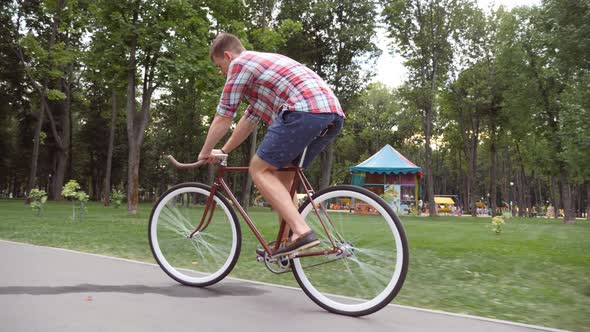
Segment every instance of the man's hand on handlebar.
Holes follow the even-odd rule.
[[[198,157],[198,160],[202,160],[206,162],[207,163],[213,163],[211,164],[219,163],[222,159],[218,156],[221,155],[226,155],[219,149],[213,149],[208,153],[205,151],[201,151],[201,152]]]

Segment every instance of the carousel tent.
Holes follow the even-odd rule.
[[[385,198],[393,207],[398,212],[403,213],[418,209],[419,183],[418,179],[422,176],[421,168],[413,163],[388,144],[379,151],[369,158],[356,166],[349,168],[352,175],[352,184],[358,186],[364,187]]]
[[[350,171],[354,173],[359,172],[363,172],[381,174],[414,174],[421,173],[421,168],[417,166],[393,148],[391,145],[388,144],[379,151],[369,158],[358,165],[350,168]]]

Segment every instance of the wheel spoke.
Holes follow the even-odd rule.
[[[216,213],[212,215],[209,223],[206,228],[189,237],[200,223],[205,210],[203,206],[197,206],[195,202],[207,202],[210,195],[209,187],[202,185],[194,185],[180,185],[172,188],[160,198],[153,210],[150,222],[150,239],[152,250],[157,261],[167,274],[176,280],[184,284],[198,286],[209,285],[219,281],[228,274],[235,265],[240,249],[241,236],[237,217],[228,202],[219,198],[215,198],[215,205]]]
[[[355,252],[360,253],[382,263],[384,263],[390,261],[394,259],[395,255],[391,255],[391,253],[395,253],[395,250],[393,250],[388,254],[376,249],[361,248],[355,247]]]
[[[353,256],[344,260],[349,261],[356,263],[359,266],[360,270],[365,276],[367,281],[371,284],[370,280],[377,280],[381,282],[381,285],[386,285],[390,281],[392,273],[388,270],[372,264],[368,264],[361,261],[356,257]]]
[[[355,274],[352,270],[348,263],[347,259],[342,259],[342,262],[346,268],[346,269],[348,272],[348,277],[347,279],[351,280],[356,284],[356,288],[359,290],[363,290],[363,286],[362,286],[357,278],[355,278]]]
[[[162,211],[164,216],[163,221],[168,221],[164,225],[172,230],[174,230],[180,234],[185,234],[193,229],[191,224],[181,212],[175,207],[166,206]]]
[[[342,185],[327,189],[315,195],[313,204],[322,206],[321,217],[329,216],[331,222],[326,223],[342,253],[337,255],[311,256],[294,259],[293,270],[298,282],[315,301],[327,310],[354,316],[368,314],[385,306],[396,294],[404,280],[406,269],[403,264],[407,264],[406,248],[407,244],[401,223],[384,201],[362,188]],[[302,215],[313,228],[324,245],[329,245],[325,232],[318,221],[310,203],[302,207]],[[325,210],[342,202],[348,204],[358,204],[358,207],[351,205],[349,210]],[[377,214],[367,213],[357,213],[357,211],[377,211]],[[402,265],[397,264],[402,259]]]

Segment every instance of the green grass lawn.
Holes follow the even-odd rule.
[[[577,331],[590,331],[590,222],[580,221],[574,225],[564,225],[557,221],[545,219],[512,219],[507,222],[501,235],[495,235],[489,227],[489,219],[464,217],[410,218],[406,216],[403,220],[410,244],[410,268],[404,287],[393,303],[481,316]],[[0,238],[15,241],[103,254],[154,263],[149,247],[147,236],[147,226],[151,205],[143,204],[137,216],[127,216],[125,208],[105,208],[96,203],[90,203],[84,222],[72,223],[70,202],[49,202],[42,217],[36,217],[30,208],[20,201],[0,200]],[[274,275],[261,264],[256,262],[254,251],[257,241],[244,223],[242,223],[243,238],[242,255],[231,276],[279,284],[298,286],[291,274]],[[270,239],[276,231],[276,216],[267,209],[252,209],[251,216],[262,233]]]

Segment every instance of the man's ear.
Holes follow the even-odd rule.
[[[224,58],[229,61],[233,60],[234,56],[232,52],[228,51],[224,51],[223,54],[224,54]]]

